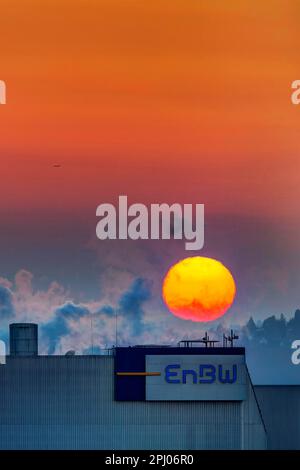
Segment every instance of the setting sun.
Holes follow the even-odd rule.
[[[171,267],[166,276],[163,283],[163,298],[170,311],[176,316],[183,319],[198,322],[212,321],[222,316],[232,304],[235,296],[236,290],[235,282],[229,270],[220,262],[211,258],[201,257],[191,257],[183,260]]]

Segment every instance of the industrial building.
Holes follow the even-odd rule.
[[[300,449],[300,386],[253,386],[247,367],[244,347],[204,347],[186,344],[179,347],[143,346],[113,349],[106,355],[79,356],[71,354],[63,356],[38,356],[38,327],[33,324],[12,324],[10,328],[10,352],[5,365],[0,365],[0,449],[136,449],[159,450],[230,449]]]

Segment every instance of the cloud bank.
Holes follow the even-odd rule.
[[[105,354],[106,350],[117,344],[123,346],[139,344],[167,344],[176,345],[182,338],[200,339],[207,330],[211,337],[221,340],[223,333],[228,333],[228,329],[233,327],[239,336],[238,345],[246,346],[247,361],[254,383],[264,384],[277,383],[300,383],[298,368],[291,361],[291,344],[296,339],[300,339],[300,310],[296,310],[294,315],[268,316],[263,320],[254,320],[251,316],[247,322],[237,322],[235,317],[225,316],[218,322],[200,324],[178,319],[165,310],[152,312],[159,304],[153,296],[153,283],[148,279],[139,277],[132,279],[127,288],[120,293],[115,302],[107,303],[107,297],[99,295],[99,299],[84,303],[75,303],[66,289],[55,281],[43,290],[35,288],[34,275],[28,271],[20,270],[12,281],[5,278],[0,278],[0,331],[1,339],[7,340],[9,322],[35,322],[39,324],[39,354],[63,354],[72,349],[78,354]]]

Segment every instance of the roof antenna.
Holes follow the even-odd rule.
[[[215,347],[213,346],[220,341],[217,340],[211,340],[210,337],[209,337],[207,332],[205,332],[205,336],[203,337],[201,342],[206,345],[205,346],[206,348],[209,347]]]
[[[235,334],[233,330],[231,329],[230,335],[229,335],[227,339],[230,344],[230,347],[233,347],[234,345],[234,341],[239,339],[239,336]]]
[[[91,343],[92,351],[92,355],[94,355],[94,349],[93,334],[93,314],[91,314]]]
[[[116,307],[115,312],[115,339],[116,347],[118,347],[118,310]]]

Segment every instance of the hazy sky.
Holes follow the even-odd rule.
[[[240,322],[251,314],[258,318],[283,312],[289,315],[300,305],[299,282],[300,108],[291,104],[291,82],[299,77],[299,1],[246,1],[156,0],[149,2],[129,0],[2,0],[0,9],[1,79],[7,83],[7,106],[0,106],[0,276],[13,292],[20,292],[11,282],[20,270],[25,269],[33,275],[33,286],[40,294],[33,300],[28,281],[20,304],[20,293],[15,294],[19,315],[26,309],[26,319],[47,319],[60,304],[68,301],[117,305],[118,300],[139,277],[151,282],[152,297],[143,306],[149,322],[170,321],[179,335],[182,328],[191,333],[195,326],[172,318],[161,302],[160,288],[163,275],[174,261],[189,255],[181,242],[101,242],[95,238],[96,208],[102,202],[116,202],[119,194],[127,194],[131,202],[204,203],[206,208],[205,249],[198,253],[222,260],[231,270],[237,282],[237,299],[225,322]],[[65,292],[48,302],[48,285],[55,280]]]

